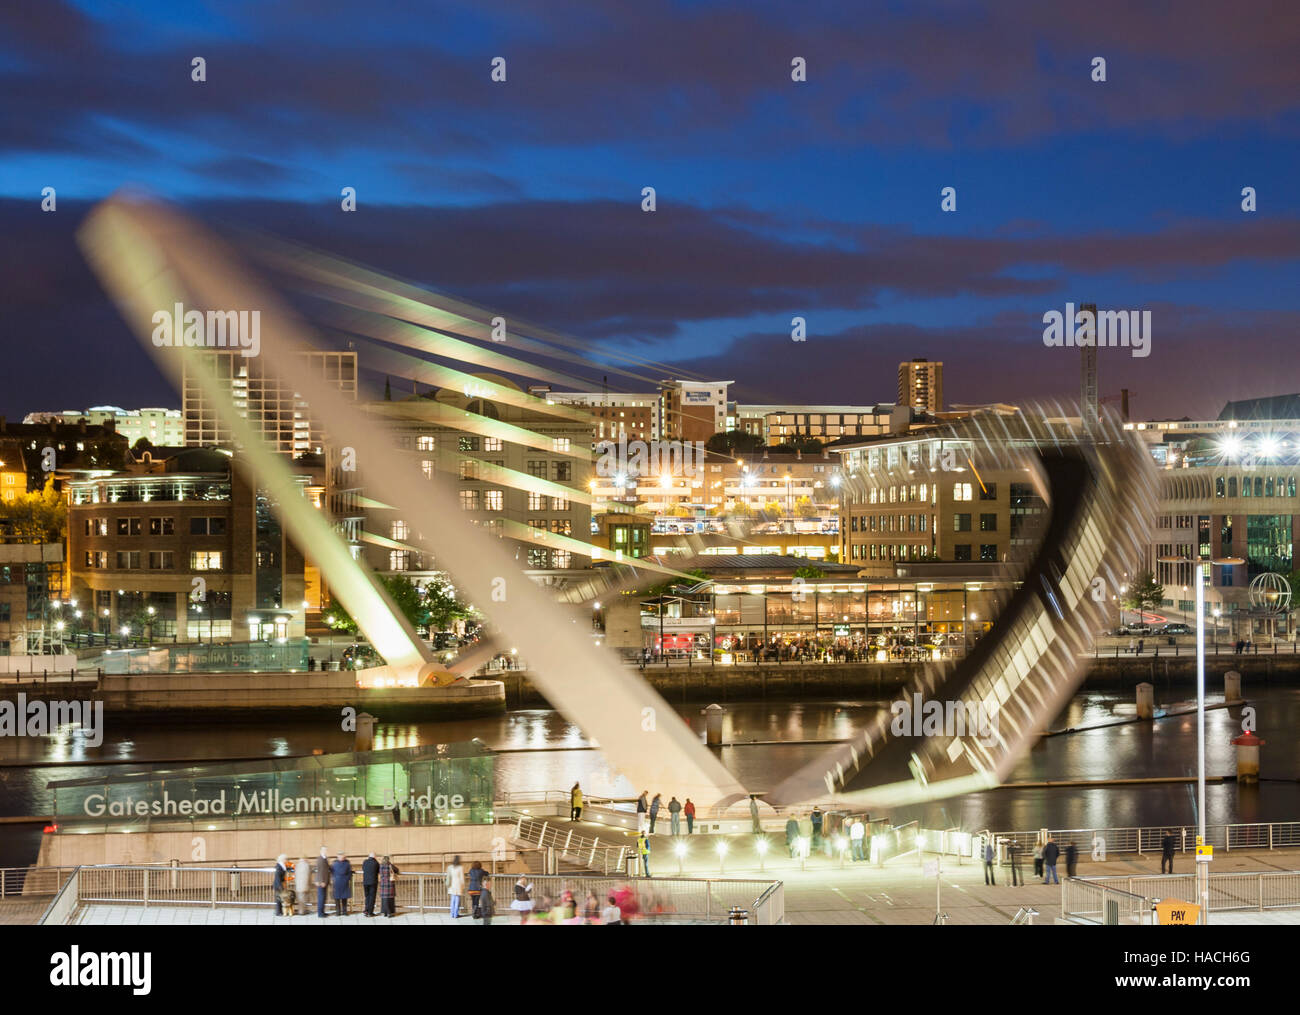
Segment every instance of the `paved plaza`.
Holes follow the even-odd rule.
[[[682,862],[682,876],[697,878],[779,879],[784,883],[785,919],[791,925],[929,925],[936,914],[936,878],[925,874],[915,853],[880,866],[812,856],[802,866],[786,857],[783,843],[775,842],[760,870],[751,836],[726,836],[728,855],[723,872],[718,869],[716,846],[725,837],[697,835],[686,840],[689,852]],[[1032,858],[1023,864],[1030,883],[1013,888],[1008,867],[996,868],[997,885],[985,886],[982,865],[944,856],[939,877],[940,905],[950,924],[1007,925],[1023,906],[1038,911],[1033,923],[1050,926],[1060,913],[1061,889],[1032,877]],[[311,926],[394,926],[439,924],[481,926],[469,917],[453,922],[447,913],[403,913],[392,919],[301,915],[290,920],[275,917],[269,908],[210,908],[206,907],[91,905],[79,912],[78,924],[187,924]],[[1300,870],[1300,850],[1279,851],[1237,851],[1215,854],[1214,873]],[[1079,876],[1130,876],[1159,874],[1159,855],[1121,854],[1102,862],[1080,861]],[[1212,913],[1211,923],[1300,925],[1299,909]],[[669,851],[669,836],[654,836],[652,870],[662,878],[678,877],[678,863]],[[1175,870],[1181,874],[1191,871],[1191,857],[1179,855]],[[502,913],[496,923],[515,926],[514,914]],[[28,901],[23,915],[33,917],[33,900]],[[1057,871],[1064,876],[1063,861]]]

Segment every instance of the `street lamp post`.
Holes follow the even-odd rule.
[[[1204,844],[1206,835],[1205,768],[1205,608],[1204,579],[1199,567],[1194,567],[1192,574],[1195,587],[1196,630],[1197,714],[1197,793],[1198,827],[1197,846]],[[1196,868],[1195,875],[1201,924],[1208,924],[1209,886],[1209,863],[1202,859],[1198,851],[1195,862]],[[1182,557],[1159,557],[1160,562],[1200,564],[1200,561]],[[1240,558],[1222,557],[1210,561],[1214,566],[1225,566],[1240,563]]]
[[[1196,640],[1197,676],[1197,709],[1198,713],[1197,734],[1198,769],[1198,844],[1205,843],[1206,825],[1205,779],[1205,648],[1204,583],[1199,573],[1193,573],[1196,590],[1197,629]],[[1200,923],[1207,924],[1209,897],[1209,868],[1198,853],[1196,860],[1196,881],[1200,907]]]

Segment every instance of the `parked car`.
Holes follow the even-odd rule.
[[[1184,623],[1169,623],[1162,626],[1157,633],[1164,635],[1188,635],[1194,633],[1193,628]]]

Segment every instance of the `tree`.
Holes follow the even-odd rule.
[[[797,517],[802,518],[809,518],[818,516],[819,513],[809,496],[804,496],[797,499],[795,503],[795,512]]]
[[[779,518],[784,517],[784,509],[780,502],[776,500],[768,500],[765,504],[763,509],[765,513],[774,517]]]
[[[1154,574],[1149,570],[1136,574],[1122,602],[1125,607],[1140,612],[1140,624],[1145,624],[1144,612],[1161,606],[1165,597],[1164,587],[1156,581]]]
[[[814,565],[802,565],[794,571],[793,577],[797,577],[807,580],[815,580],[825,577],[825,572]]]
[[[417,629],[424,626],[427,621],[427,611],[423,604],[423,598],[413,582],[404,575],[384,576],[380,575],[379,580],[401,613]],[[334,630],[349,633],[359,632],[358,624],[338,600],[333,600],[330,607],[326,612],[326,622]]]
[[[654,597],[670,594],[676,590],[688,588],[708,578],[707,572],[702,569],[697,568],[689,570],[683,573],[694,577],[697,581],[690,581],[684,578],[673,578],[665,582],[647,588],[645,594]]]
[[[457,598],[456,590],[447,577],[443,575],[432,580],[425,585],[423,603],[428,628],[430,633],[448,630],[455,620],[471,617],[472,613],[468,605]]]
[[[44,488],[40,491],[20,494],[11,502],[0,503],[0,539],[22,543],[54,543],[62,541],[66,536],[67,513],[66,501],[53,489],[53,477],[47,477]]]
[[[733,430],[715,433],[705,441],[706,450],[720,454],[736,456],[744,456],[760,452],[764,447],[764,441],[761,437],[744,431]]]
[[[734,517],[748,519],[754,517],[755,512],[752,506],[746,501],[737,499],[728,513]]]
[[[157,449],[147,437],[141,436],[132,446],[131,450],[137,458],[141,458],[144,452],[150,452],[151,454]]]

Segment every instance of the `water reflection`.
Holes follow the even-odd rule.
[[[62,728],[48,737],[0,739],[0,815],[48,814],[52,805],[46,782],[128,770],[102,763],[121,759],[146,764],[350,751],[354,735],[329,722],[235,725],[193,724],[123,729],[110,720],[101,746],[90,747],[78,730]],[[497,763],[498,791],[518,794],[565,788],[580,780],[589,792],[634,796],[644,789],[672,794],[674,788],[633,786],[615,772],[576,725],[553,710],[525,709],[495,717],[437,722],[407,721],[377,724],[375,747],[381,750],[478,738],[502,754]],[[1103,788],[1084,787],[995,790],[903,809],[890,817],[967,828],[1056,828],[1191,823],[1195,805],[1187,784],[1164,783]],[[886,703],[863,700],[835,702],[763,702],[727,704],[723,740],[734,745],[720,749],[720,761],[748,787],[760,793],[826,751],[825,743],[793,743],[848,739],[860,731]],[[1042,739],[1013,769],[1009,782],[1028,782],[1195,775],[1196,719],[1187,715],[1139,725],[1121,725]],[[1269,688],[1250,696],[1267,743],[1261,755],[1263,781],[1257,788],[1211,783],[1207,788],[1208,822],[1293,820],[1300,811],[1300,746],[1286,731],[1300,727],[1300,689]],[[1132,714],[1132,698],[1086,692],[1072,699],[1051,727],[1062,730],[1109,722]],[[1241,707],[1207,711],[1207,772],[1231,776],[1236,762],[1230,740],[1241,731]],[[703,739],[705,721],[699,705],[680,706],[681,717]],[[26,843],[18,860],[0,855],[0,863],[29,861],[36,844]],[[28,838],[12,828],[0,844]]]

